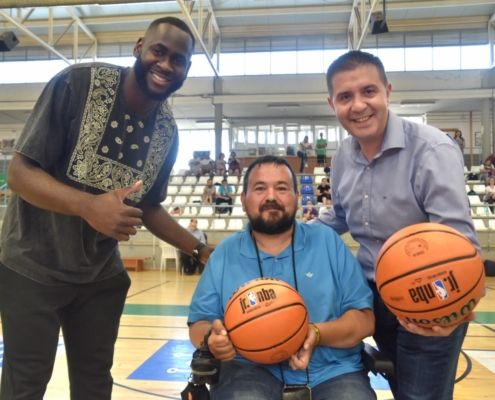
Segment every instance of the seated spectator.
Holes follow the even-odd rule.
[[[303,222],[307,222],[310,220],[317,218],[319,214],[317,209],[313,207],[313,204],[311,200],[308,200],[304,209],[303,207],[302,220]]]
[[[491,162],[488,158],[480,167],[480,181],[482,182],[486,182],[488,178],[494,175],[494,167]]]
[[[193,152],[193,158],[189,161],[188,166],[189,164],[189,170],[184,173],[189,176],[194,176],[198,177],[201,176],[202,172],[201,167],[201,160],[197,152]]]
[[[180,207],[176,206],[177,207],[171,207],[169,213],[172,215],[180,215],[181,211]]]
[[[228,161],[229,165],[229,175],[234,175],[239,176],[240,174],[240,166],[238,161],[236,157],[236,153],[232,151]]]
[[[486,185],[485,191],[484,202],[489,204],[493,204],[495,200],[495,178],[493,177],[489,177],[487,183],[487,187]],[[493,214],[494,211],[494,207],[490,207],[490,208]]]
[[[216,189],[212,182],[211,178],[207,180],[207,183],[203,190],[202,199],[203,204],[213,204],[213,203],[215,199],[215,195]]]
[[[232,198],[233,190],[232,186],[228,185],[227,179],[223,179],[222,181],[222,185],[218,188],[218,192],[216,198],[215,203],[217,206],[222,203],[228,203],[230,207],[229,208],[229,215],[233,214],[232,213],[232,203],[233,205]],[[220,214],[222,210],[221,209],[217,207],[215,211],[217,213],[215,214]]]
[[[221,362],[219,382],[210,386],[211,399],[254,399],[258,400],[311,399],[307,385],[311,388],[313,399],[336,399],[369,400],[377,399],[361,360],[362,340],[374,332],[373,297],[359,264],[335,231],[318,224],[303,224],[295,221],[298,197],[295,175],[287,161],[279,157],[265,156],[257,159],[247,170],[241,199],[249,221],[245,230],[225,238],[213,252],[195,290],[190,307],[188,321],[191,342],[198,349],[206,336],[210,352]],[[236,351],[223,324],[225,307],[234,292],[245,283],[257,277],[274,276],[294,286],[308,306],[309,324],[305,341],[297,352],[281,363],[268,365],[249,362]],[[282,394],[285,385],[299,385],[307,391],[291,397]],[[268,320],[267,330],[275,329]]]
[[[198,268],[201,275],[204,269],[204,265],[202,264],[193,257],[181,251],[180,254],[182,267],[185,275],[192,275],[196,272],[196,268]],[[187,229],[199,242],[206,245],[207,244],[206,237],[204,233],[201,229],[197,228],[197,219],[191,219],[189,225]]]
[[[220,153],[216,161],[216,175],[219,176],[225,176],[226,174],[226,166],[225,155],[224,153]]]
[[[295,155],[295,151],[293,146],[287,146],[286,153],[287,156],[293,156]]]
[[[200,163],[201,163],[201,171],[203,175],[210,175],[210,177],[212,177],[214,172],[215,166],[215,161],[210,158],[210,153],[209,151],[205,153],[205,158],[202,159]]]
[[[320,207],[319,211],[320,215],[324,212],[327,212],[333,208],[333,204],[331,199],[325,198],[323,198],[324,206]]]
[[[325,203],[324,199],[331,199],[331,189],[327,179],[323,178],[320,185],[317,188],[317,202],[320,203]]]

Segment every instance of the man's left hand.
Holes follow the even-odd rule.
[[[308,367],[316,339],[316,334],[313,328],[309,326],[307,336],[303,344],[299,350],[289,359],[289,366],[294,370],[304,370]]]
[[[412,333],[424,336],[431,337],[446,337],[450,335],[457,327],[463,323],[467,323],[476,319],[475,313],[471,312],[463,319],[459,322],[453,325],[445,326],[434,326],[431,328],[424,328],[412,323],[409,323],[397,318],[402,327],[403,327],[408,331]]]

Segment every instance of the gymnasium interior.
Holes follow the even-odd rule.
[[[207,236],[209,244],[216,245],[228,236],[245,228],[247,218],[240,201],[245,170],[254,159],[265,154],[284,156],[297,172],[297,180],[305,187],[297,217],[300,221],[305,201],[316,198],[317,187],[323,178],[329,178],[332,156],[348,135],[329,106],[325,74],[331,62],[349,50],[363,50],[381,58],[392,86],[390,111],[420,124],[429,124],[452,136],[459,130],[465,140],[464,157],[465,190],[471,204],[471,214],[482,249],[482,259],[495,261],[495,215],[484,201],[485,185],[480,179],[480,166],[495,150],[495,2],[490,0],[149,0],[0,0],[0,217],[2,221],[11,194],[6,177],[16,142],[47,81],[70,64],[98,61],[133,66],[132,48],[154,19],[169,15],[186,21],[197,39],[189,75],[182,88],[168,99],[179,129],[179,152],[168,187],[168,196],[162,204],[186,229],[191,219],[198,219],[198,226]],[[112,372],[114,379],[114,400],[179,399],[188,378],[192,351],[186,323],[189,305],[200,274],[187,275],[182,272],[179,252],[141,227],[130,240],[118,245],[132,281],[121,322]],[[470,324],[459,362],[454,400],[495,399],[495,278],[487,276],[486,293],[476,310],[477,319]],[[217,214],[215,205],[203,204],[201,197],[208,178],[186,175],[193,152],[210,152],[213,160],[222,152],[227,160],[234,150],[240,165],[240,175],[227,175],[228,185],[233,188],[233,212]],[[44,399],[59,400],[70,398],[63,340],[61,335],[55,369]],[[306,135],[314,146],[321,132],[328,143],[323,164],[312,150],[303,172],[299,174],[300,157],[285,154],[288,147],[296,148]],[[393,398],[384,378],[372,376],[372,385],[379,399]],[[354,254],[360,246],[348,233],[341,237]],[[223,176],[213,176],[213,185],[220,186]],[[0,328],[0,369],[3,344]],[[323,213],[325,204],[314,204]]]

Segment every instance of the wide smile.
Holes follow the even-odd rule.
[[[172,81],[168,78],[164,76],[153,71],[150,71],[150,75],[152,80],[155,85],[160,86],[166,86],[170,85]]]
[[[352,119],[352,121],[359,124],[363,124],[369,121],[373,116],[374,115],[369,115],[364,117],[356,118]]]

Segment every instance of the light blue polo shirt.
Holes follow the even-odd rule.
[[[310,322],[317,323],[336,319],[351,309],[372,309],[372,293],[368,286],[360,265],[338,235],[332,230],[320,224],[309,225],[296,222],[294,246],[297,282],[299,291],[307,306]],[[250,224],[248,223],[245,231],[236,233],[228,237],[220,243],[212,254],[201,277],[191,302],[188,322],[223,320],[224,310],[232,294],[243,284],[260,276],[255,246],[250,234]],[[341,374],[363,370],[360,353],[363,344],[351,348],[341,349],[319,346],[313,352],[309,367],[310,383],[312,387]],[[292,251],[290,245],[276,257],[260,251],[263,276],[282,280],[295,287],[292,259]],[[283,366],[285,381],[291,384],[306,384],[306,371],[293,371],[285,362]],[[279,365],[265,365],[274,375],[281,379]],[[250,362],[238,355],[236,360]]]

